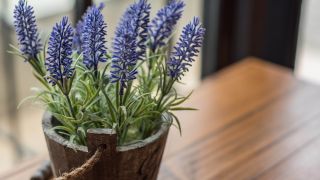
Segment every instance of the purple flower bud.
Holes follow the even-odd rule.
[[[184,72],[188,71],[188,68],[194,60],[194,58],[199,52],[198,48],[199,49],[202,45],[203,39],[205,33],[205,29],[202,26],[199,20],[199,18],[194,18],[194,20],[184,27],[181,35],[178,42],[174,48],[174,52],[172,54],[169,61],[167,63],[168,71],[168,75],[174,79],[181,79],[181,78],[184,74]]]
[[[127,82],[134,80],[136,77],[137,71],[135,67],[138,60],[143,59],[146,49],[147,31],[150,13],[150,4],[145,0],[141,0],[138,2],[133,4],[127,9],[122,18],[118,26],[116,31],[116,35],[113,44],[113,50],[111,78],[113,83],[120,82],[120,95],[123,95],[124,90],[127,86]]]
[[[82,52],[82,47],[81,49],[82,43],[82,38],[81,38],[83,26],[85,17],[87,16],[87,14],[93,6],[89,6],[91,7],[88,7],[86,11],[82,16],[81,18],[76,25],[73,39],[73,47],[76,51],[77,49],[78,54],[81,54]],[[101,12],[104,7],[105,6],[104,3],[100,3],[98,7],[98,8]]]
[[[87,67],[89,69],[94,68],[92,69],[97,70],[98,64],[98,62],[106,62],[106,57],[107,49],[105,45],[106,41],[105,39],[106,33],[106,24],[100,10],[97,7],[93,6],[94,7],[90,8],[86,15],[83,23],[82,36],[82,47],[84,60],[83,61],[84,63]]]
[[[39,35],[37,31],[37,27],[35,18],[34,13],[33,7],[27,4],[28,3],[24,0],[19,0],[18,5],[15,6],[14,13],[14,20],[15,18],[14,24],[15,30],[18,37],[19,44],[20,48],[20,50],[24,56],[26,56],[28,61],[31,57],[37,59],[37,55],[41,50],[42,44],[41,46]]]
[[[72,53],[73,30],[73,29],[69,23],[67,17],[63,17],[62,21],[58,23],[54,26],[49,39],[48,45],[48,49],[47,53],[48,53],[45,64],[47,68],[47,70],[50,74],[51,78],[49,78],[49,82],[54,86],[59,80],[63,85],[63,80],[70,78],[73,74],[74,70],[71,66],[73,61],[71,57]]]
[[[172,0],[168,5],[163,8],[159,10],[156,16],[152,21],[149,31],[151,38],[151,49],[154,53],[156,49],[161,47],[165,45],[166,44],[165,40],[170,37],[174,28],[177,23],[177,21],[181,18],[184,6],[185,6],[184,2],[179,0]]]

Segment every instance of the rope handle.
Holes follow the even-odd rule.
[[[99,161],[105,148],[101,146],[99,146],[93,155],[83,164],[79,167],[71,171],[71,172],[64,173],[59,177],[53,179],[56,180],[65,180],[76,179],[82,176],[88,172],[88,171],[92,169],[95,164]]]

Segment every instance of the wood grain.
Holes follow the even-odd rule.
[[[297,179],[319,180],[320,178],[319,168],[320,166],[320,155],[319,151],[320,145],[320,139],[318,135],[313,142],[313,140],[307,142],[303,148],[296,149],[296,151],[290,156],[277,164],[260,175],[258,178],[263,180],[274,179],[288,179],[293,180]],[[319,131],[319,126],[314,127],[314,131]]]
[[[266,105],[271,101],[285,94],[298,86],[298,82],[287,69],[283,69],[268,63],[258,60],[254,60],[250,58],[222,71],[211,78],[205,80],[201,86],[196,90],[191,98],[185,106],[190,106],[199,109],[198,111],[188,112],[182,112],[178,113],[182,123],[183,133],[181,138],[177,131],[170,131],[170,136],[166,153],[169,156],[176,153],[187,146],[192,144],[213,133],[227,127],[241,117],[245,117],[249,114],[254,113],[257,109]]]
[[[296,79],[289,70],[265,62],[251,57],[218,73],[204,81],[200,87],[196,89],[192,97],[185,105],[200,109],[199,111],[178,113],[183,129],[183,134],[180,138],[178,130],[172,128],[170,132],[166,150],[158,179],[163,180],[178,180],[235,179],[290,179],[320,179],[320,155],[319,151],[320,145],[320,102],[320,87]],[[31,169],[41,161],[37,160],[33,165],[29,165],[21,170],[17,170],[0,177],[0,179],[18,179],[15,177],[30,177]]]
[[[278,99],[269,106],[262,107],[260,110],[247,116],[246,118],[238,119],[237,122],[219,132],[212,134],[196,145],[186,148],[187,150],[172,158],[166,161],[166,165],[179,167],[178,171],[183,171],[183,174],[192,179],[245,179],[249,177],[254,177],[261,172],[275,164],[281,159],[286,157],[296,149],[301,147],[311,139],[320,134],[320,131],[316,132],[311,128],[319,126],[320,122],[313,120],[320,117],[318,109],[320,102],[312,104],[313,109],[310,107],[300,108],[305,100],[309,100],[318,93],[308,88],[302,88],[304,89],[293,92],[289,95]],[[304,127],[309,121],[314,122],[309,126]],[[297,110],[292,113],[292,108]],[[276,153],[273,151],[280,151]]]
[[[82,173],[76,173],[70,177],[79,180],[120,180],[130,180],[134,179],[139,180],[155,180],[157,179],[167,139],[169,129],[169,125],[172,121],[170,116],[167,114],[163,114],[167,117],[163,119],[163,123],[160,128],[156,133],[140,142],[128,145],[118,146],[117,143],[117,135],[115,131],[111,129],[88,129],[87,146],[84,146],[71,143],[54,131],[53,126],[57,120],[49,113],[46,112],[42,120],[43,129],[48,148],[50,158],[52,165],[53,175],[56,177],[63,176],[64,173],[68,173],[88,162],[88,159],[95,154],[98,148],[103,148],[101,157],[92,165],[90,170]]]

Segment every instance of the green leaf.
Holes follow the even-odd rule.
[[[29,96],[23,99],[22,100],[18,105],[17,108],[18,109],[26,102],[30,100],[35,99],[35,96]]]
[[[17,52],[21,53],[20,49],[12,44],[10,43],[9,42],[9,47],[10,47]]]
[[[84,84],[86,83],[81,80],[77,81],[84,87],[86,93],[85,96],[86,96],[84,102],[84,104],[87,104],[88,103],[90,96],[89,94],[90,90],[90,86],[89,88],[87,84]]]
[[[66,127],[72,129],[73,131],[75,130],[75,126],[73,125],[71,121],[75,119],[68,117],[67,117],[64,115],[59,114],[57,113],[51,112],[54,117]]]
[[[105,92],[106,91],[102,91],[102,92],[104,95],[107,101],[107,103],[110,113],[112,117],[113,122],[117,121],[116,120],[116,115],[115,117],[116,110],[113,104],[108,96]]]
[[[179,105],[183,103],[192,95],[193,91],[191,91],[188,95],[181,100],[171,104],[171,106],[175,106]]]
[[[76,76],[76,71],[74,71],[70,79],[68,79],[67,84],[66,90],[67,92],[65,93],[69,94],[71,90],[73,83],[74,80]]]
[[[145,100],[143,99],[139,102],[138,100],[139,103],[133,111],[132,113],[134,117],[135,116],[139,113],[136,112],[139,112]]]
[[[84,105],[85,109],[88,109],[99,101],[100,101],[101,98],[99,97],[95,97],[91,99],[93,100],[90,102],[89,100],[90,104],[89,104],[85,106]]]
[[[47,35],[44,45],[43,50],[43,59],[42,63],[44,66],[44,63],[46,56],[47,45],[49,40],[49,35]]]
[[[75,143],[76,141],[77,136],[76,135],[72,135],[69,137],[69,141],[72,143]]]
[[[36,73],[33,73],[34,77],[45,87],[49,90],[51,90],[50,86],[48,85],[47,81],[45,81],[44,77],[42,77]]]
[[[187,107],[177,107],[173,108],[170,108],[171,111],[178,111],[191,110],[198,110],[198,109]]]
[[[69,135],[74,133],[73,129],[69,128],[65,126],[56,126],[51,129],[56,130],[61,130],[67,132]]]
[[[128,118],[127,110],[125,106],[120,106],[120,109],[123,114],[126,120],[127,116]]]
[[[10,54],[18,56],[24,59],[24,60],[28,59],[26,57],[17,52],[7,50],[6,52]]]
[[[120,95],[119,94],[120,90],[119,92],[120,88],[119,86],[120,86],[119,82],[117,82],[116,85],[115,93],[116,101],[116,107],[119,107],[120,105],[120,96],[119,98]]]
[[[173,118],[175,121],[177,123],[180,135],[181,137],[182,135],[182,130],[180,122],[177,116],[172,113],[169,113]]]

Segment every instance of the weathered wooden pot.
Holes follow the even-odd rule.
[[[158,174],[161,161],[166,142],[169,129],[168,123],[163,123],[158,132],[143,141],[135,144],[123,146],[117,146],[116,134],[108,129],[92,129],[88,130],[87,141],[88,147],[74,144],[72,144],[64,138],[55,132],[52,128],[56,120],[49,113],[45,113],[42,124],[52,165],[51,164],[55,177],[61,176],[63,173],[72,171],[75,168],[79,167],[89,159],[93,155],[97,148],[102,145],[106,147],[100,159],[93,167],[93,168],[80,179],[89,180],[101,180],[105,179],[112,180],[156,180]]]

